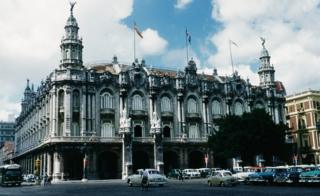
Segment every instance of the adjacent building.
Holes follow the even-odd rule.
[[[73,179],[87,179],[124,178],[137,168],[156,168],[165,173],[172,168],[196,168],[205,167],[206,160],[208,167],[213,167],[213,157],[207,148],[207,136],[217,130],[213,120],[229,114],[241,115],[255,108],[263,108],[270,113],[276,123],[285,122],[284,107],[285,90],[281,82],[275,81],[274,68],[270,63],[270,56],[263,43],[260,59],[261,63],[258,73],[260,84],[255,86],[235,73],[230,76],[219,76],[218,71],[214,70],[212,75],[197,74],[197,64],[191,59],[182,71],[168,70],[147,65],[144,60],[135,60],[131,65],[119,63],[117,56],[109,63],[83,65],[82,54],[83,45],[82,40],[78,35],[79,27],[71,9],[70,15],[65,26],[65,35],[61,41],[61,62],[58,68],[48,75],[36,91],[31,88],[28,81],[24,94],[21,113],[17,120],[15,151],[14,161],[21,164],[27,173],[32,173],[36,159],[41,160],[41,174],[52,175],[54,180]]]
[[[286,111],[287,123],[290,128],[288,135],[289,139],[293,142],[294,146],[293,147],[294,158],[298,160],[298,163],[305,164],[313,163],[318,164],[320,163],[320,133],[319,135],[320,127],[320,91],[313,90],[309,90],[303,92],[287,96],[286,99]]]
[[[12,142],[14,141],[15,129],[15,123],[13,122],[8,122],[0,121],[0,147],[3,146],[6,141],[10,141]]]

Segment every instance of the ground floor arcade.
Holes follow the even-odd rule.
[[[139,168],[157,168],[157,161],[155,161],[155,154],[154,145],[151,143],[137,142],[133,142],[130,152],[130,156],[132,162],[128,168],[131,168],[126,172],[124,172],[125,165],[124,156],[125,147],[120,143],[109,144],[95,143],[88,144],[84,143],[75,144],[71,143],[48,145],[15,158],[14,162],[21,164],[25,174],[34,173],[36,160],[40,159],[40,175],[46,174],[53,177],[54,180],[69,180],[92,179],[110,179],[123,178]],[[172,143],[170,144],[163,144],[161,151],[162,167],[162,172],[167,173],[170,169],[177,168],[200,168],[212,165],[212,159],[209,152],[209,158],[206,164],[205,157],[208,153],[205,144],[193,143]]]

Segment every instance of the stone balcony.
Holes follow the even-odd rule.
[[[130,112],[130,116],[135,117],[146,117],[147,115],[147,111],[145,110],[131,110]]]
[[[186,118],[193,119],[200,119],[201,117],[202,116],[198,113],[186,113]]]

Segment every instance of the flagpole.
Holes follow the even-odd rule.
[[[136,24],[134,20],[133,33],[133,37],[134,41],[133,39],[134,49],[134,57],[133,61],[135,61],[136,57],[136,38],[135,33],[136,35],[135,30]]]
[[[185,37],[186,45],[186,55],[187,65],[188,63],[189,58],[188,55],[188,32],[186,27]]]
[[[229,39],[229,49],[230,57],[232,68],[232,74],[234,74],[234,68],[232,55],[231,46],[231,42]]]

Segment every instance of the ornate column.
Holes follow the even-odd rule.
[[[156,168],[159,172],[163,174],[163,164],[164,166],[163,159],[163,149],[162,140],[161,125],[161,121],[159,117],[157,116],[156,112],[153,112],[151,126],[151,130],[150,132],[154,139],[154,168]]]
[[[86,134],[86,122],[87,118],[86,114],[87,108],[87,104],[86,93],[87,95],[86,89],[84,86],[82,89],[82,93],[81,110],[81,136],[85,136]]]
[[[53,182],[57,182],[61,180],[63,180],[63,158],[61,152],[57,150],[55,150],[53,154]]]
[[[97,179],[97,154],[95,150],[93,148],[90,152],[89,159],[89,167],[88,178],[91,179]]]
[[[203,123],[204,125],[203,134],[201,134],[201,137],[204,137],[208,135],[208,116],[207,109],[208,103],[207,105],[208,101],[208,97],[207,95],[203,95],[202,98],[202,104],[203,110],[202,108]]]
[[[121,113],[120,120],[120,133],[122,137],[122,179],[126,179],[131,173],[132,175],[132,141],[131,122],[131,118],[128,118],[127,115],[126,108],[122,109],[124,110],[120,110],[120,115]]]
[[[69,87],[68,86],[65,90],[64,110],[65,114],[64,118],[64,131],[63,136],[70,136],[71,132],[71,107],[72,109],[71,102],[71,88]]]
[[[52,156],[51,152],[47,152],[46,154],[47,158],[47,174],[48,176],[52,176]]]

